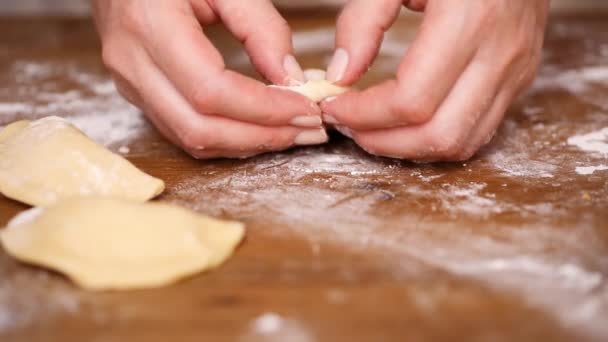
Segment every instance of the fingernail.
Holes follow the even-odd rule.
[[[353,135],[352,130],[344,126],[335,126],[335,129],[339,131],[342,134],[347,137],[352,139],[353,137]]]
[[[294,126],[305,127],[319,127],[323,124],[321,117],[317,116],[309,115],[307,116],[299,116],[295,117],[291,120],[290,124]]]
[[[339,124],[339,123],[336,118],[330,115],[324,114],[323,117],[323,121],[326,123],[336,125],[334,124]]]
[[[337,99],[337,96],[332,96],[330,97],[326,98],[321,102],[329,103]]]
[[[304,131],[298,135],[296,137],[294,141],[295,145],[312,145],[321,144],[327,142],[328,138],[327,134],[325,129],[318,129],[316,130],[310,130]]]
[[[342,48],[338,48],[335,52],[329,65],[326,77],[327,81],[334,83],[339,81],[343,78],[349,63],[349,56],[347,51]]]
[[[289,78],[298,82],[304,82],[305,80],[303,71],[296,59],[293,55],[287,55],[284,59],[283,65],[284,69],[288,75]]]

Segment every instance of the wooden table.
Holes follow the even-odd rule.
[[[554,18],[550,26],[544,66],[533,89],[512,108],[496,139],[475,158],[465,163],[423,165],[371,157],[341,136],[333,135],[330,144],[242,160],[195,161],[161,139],[140,113],[121,101],[100,62],[97,38],[89,21],[70,19],[0,19],[0,125],[19,119],[56,115],[68,117],[96,140],[124,154],[142,169],[167,181],[167,192],[158,200],[172,202],[209,214],[242,220],[248,224],[247,240],[224,267],[166,288],[145,291],[92,293],[81,291],[60,275],[20,264],[0,251],[0,341],[442,341],[553,341],[608,340],[608,172],[599,167],[608,164],[604,141],[586,135],[608,127],[608,21],[605,15]],[[306,67],[324,66],[330,56],[333,37],[331,16],[291,17],[300,58]],[[416,21],[402,19],[388,35],[380,57],[361,87],[390,76],[414,33]],[[253,74],[240,47],[221,29],[213,29],[210,33],[222,48],[230,67]],[[0,197],[0,227],[26,206]]]

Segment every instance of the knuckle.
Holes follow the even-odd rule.
[[[462,134],[453,129],[448,127],[444,128],[438,129],[433,132],[432,137],[429,143],[431,154],[445,160],[458,160],[465,155],[464,141],[465,139],[464,134]]]
[[[377,156],[390,158],[397,159],[404,159],[406,158],[401,151],[396,150],[393,146],[385,146],[384,144],[378,143],[376,139],[372,136],[362,136],[354,135],[353,138],[356,143],[366,152],[372,155]]]
[[[137,36],[145,36],[147,29],[147,24],[145,19],[145,15],[142,15],[142,11],[136,7],[138,2],[132,1],[129,2],[126,2],[124,10],[121,13],[119,21],[123,28],[128,32]]]
[[[482,19],[477,22],[484,23],[495,23],[499,15],[504,12],[503,5],[500,1],[481,1],[477,3],[478,9],[477,13],[480,19]]]
[[[469,149],[464,149],[457,155],[457,159],[454,161],[466,161],[470,159],[476,154],[477,150],[477,148],[467,148]]]
[[[268,23],[269,27],[272,27],[273,31],[283,33],[289,32],[290,31],[290,27],[286,19],[279,15],[274,16],[274,15],[269,18]]]
[[[200,113],[209,114],[218,114],[216,113],[212,113],[214,110],[217,98],[217,94],[215,92],[213,87],[203,85],[193,89],[190,96],[191,102],[196,111]]]
[[[103,44],[102,49],[102,62],[111,72],[120,73],[119,68],[122,61],[121,52],[117,45],[111,41],[108,41]]]
[[[434,115],[434,105],[428,99],[423,96],[416,96],[411,99],[404,98],[396,99],[391,106],[391,110],[396,119],[400,122],[411,124],[422,124],[430,121]]]
[[[196,129],[186,128],[177,133],[177,137],[180,145],[185,150],[192,155],[200,155],[202,154],[212,147],[213,143],[212,137],[211,137],[205,132]]]
[[[134,105],[139,107],[142,105],[137,100],[134,93],[130,90],[128,85],[121,81],[115,80],[114,82],[117,92],[124,98],[129,102]]]

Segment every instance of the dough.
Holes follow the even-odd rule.
[[[64,273],[82,287],[92,290],[127,289],[156,287],[166,285],[198,272],[218,266],[228,258],[244,236],[244,228],[241,223],[216,220],[175,206],[159,203],[141,203],[117,199],[89,197],[65,200],[47,208],[35,208],[16,216],[0,234],[0,241],[9,254],[25,262],[50,268]]]
[[[48,117],[35,121],[19,121],[5,127],[0,133],[0,193],[10,198],[35,206],[47,206],[61,199],[76,196],[103,195],[141,201],[145,201],[158,195],[164,190],[164,182],[142,172],[125,159],[96,144],[66,120],[58,117]]]
[[[271,86],[273,87],[293,91],[305,96],[311,100],[318,103],[330,97],[336,96],[346,92],[350,89],[348,88],[337,86],[325,80],[325,71],[317,69],[310,69],[304,72],[307,82],[298,86]]]

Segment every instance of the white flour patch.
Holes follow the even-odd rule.
[[[99,113],[85,114],[67,117],[67,119],[92,139],[105,146],[110,146],[119,143],[127,143],[137,137],[145,127],[145,121],[142,115],[136,111],[127,110],[125,111],[114,111],[107,113]]]
[[[366,158],[361,158],[357,156],[341,154],[323,153],[319,153],[319,151],[304,150],[295,158],[290,158],[288,163],[284,165],[292,174],[302,176],[307,174],[318,173],[344,174],[357,175],[376,174],[384,172],[387,167],[382,167],[378,164]]]
[[[557,166],[546,162],[535,160],[531,160],[528,154],[524,152],[520,153],[513,151],[498,150],[491,154],[488,158],[489,161],[493,167],[510,176],[534,178],[553,178],[556,170]]]
[[[257,318],[253,323],[255,331],[264,334],[269,334],[278,332],[283,324],[283,318],[277,314],[271,313],[266,313]]]
[[[18,90],[18,96],[26,99],[27,103],[15,102],[0,102],[0,124],[6,124],[20,117],[35,119],[51,115],[62,115],[95,141],[105,146],[109,146],[121,143],[125,145],[140,136],[146,127],[146,122],[143,116],[139,111],[124,100],[117,92],[111,78],[106,75],[98,74],[87,71],[85,67],[74,63],[39,62],[31,61],[20,61],[14,63],[11,71],[20,86]],[[80,86],[78,89],[64,89],[58,83],[57,78],[66,77]]]
[[[294,319],[286,318],[274,313],[265,313],[254,319],[246,332],[239,338],[238,342],[282,342],[286,341],[293,342],[312,342],[316,341],[312,333],[301,323]]]
[[[130,149],[128,146],[121,146],[118,150],[119,153],[124,155],[125,154],[129,154],[131,150]]]
[[[481,195],[481,191],[487,187],[487,184],[483,183],[471,183],[465,187],[461,187],[448,184],[444,184],[444,189],[439,197],[442,202],[442,206],[446,209],[454,213],[465,213],[471,215],[484,217],[494,213],[501,213],[504,209],[497,202],[496,200],[488,196]]]
[[[450,266],[454,272],[472,275],[494,273],[498,274],[508,272],[511,278],[516,273],[523,277],[527,275],[541,276],[548,282],[554,281],[559,283],[561,287],[573,289],[584,292],[589,292],[595,289],[602,284],[603,280],[602,274],[586,270],[577,265],[567,263],[559,265],[545,263],[535,258],[520,256],[511,259],[503,258],[485,260],[478,262],[456,263]]]
[[[72,315],[78,315],[81,304],[79,296],[68,286],[58,281],[45,272],[37,271],[27,272],[11,270],[13,263],[8,261],[2,261],[0,265],[0,276],[2,280],[0,284],[0,336],[4,333],[21,329],[26,329],[31,324],[41,324],[46,321],[50,321],[59,316]]]
[[[531,93],[537,93],[549,90],[563,90],[575,96],[579,99],[602,108],[604,110],[608,110],[608,101],[603,93],[593,92],[594,89],[602,89],[608,86],[608,66],[591,66],[574,69],[564,69],[560,66],[548,64],[543,67],[540,72],[531,89]]]
[[[601,84],[608,85],[608,67],[602,66],[593,66],[572,70],[563,70],[553,66],[546,66],[534,83],[533,88],[535,90],[558,89],[564,89],[572,93],[576,94],[584,92],[590,89],[593,84]]]
[[[568,144],[577,147],[582,150],[587,152],[596,153],[604,155],[608,155],[608,127],[586,134],[573,136],[567,139]]]
[[[7,102],[9,103],[0,103],[0,115],[5,114],[24,113],[28,113],[32,111],[32,106],[22,103],[13,103]]]
[[[575,171],[576,171],[577,174],[584,175],[589,175],[593,174],[597,171],[603,171],[608,170],[608,165],[599,165],[597,166],[588,166],[576,167]]]

